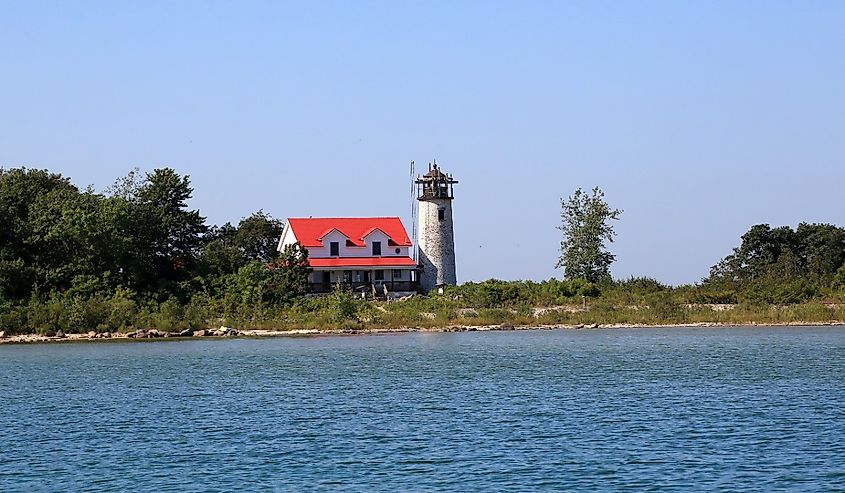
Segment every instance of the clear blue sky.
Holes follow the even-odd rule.
[[[145,2],[0,2],[0,166],[48,168],[101,190],[135,166],[145,170],[168,165],[190,176],[196,188],[193,203],[213,223],[234,222],[260,208],[277,217],[319,215],[401,215],[409,228],[408,162],[413,159],[421,166],[434,158],[461,181],[456,190],[455,217],[459,280],[551,278],[559,244],[559,199],[579,188],[602,187],[612,205],[626,210],[617,225],[615,277],[645,274],[673,284],[697,281],[738,243],[738,237],[753,224],[796,225],[799,221],[845,223],[845,1],[690,2],[212,2]]]

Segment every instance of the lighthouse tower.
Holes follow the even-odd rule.
[[[420,286],[425,293],[441,285],[456,285],[456,270],[452,211],[453,185],[458,183],[451,175],[443,172],[435,162],[426,174],[417,178],[415,182],[417,186],[417,198],[419,202],[418,229],[418,250],[419,278]]]

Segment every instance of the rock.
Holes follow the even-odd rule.
[[[65,338],[66,336],[63,331],[59,330],[55,335],[55,337],[60,338]]]
[[[6,336],[6,332],[4,331],[0,331],[0,339],[5,338]]]
[[[52,330],[46,330],[44,334],[45,337],[54,337],[56,336],[56,332]]]
[[[514,326],[512,324],[508,323],[505,323],[500,325],[500,330],[515,330]]]
[[[599,324],[595,324],[595,323],[588,326],[587,327],[587,328],[594,329],[599,328]]]
[[[155,329],[151,329],[153,330],[148,331],[147,336],[149,338],[156,338],[161,337],[165,334]]]
[[[209,335],[207,330],[203,329],[196,331],[193,332],[192,336],[195,337],[203,337]]]
[[[190,337],[194,335],[194,330],[190,328],[183,330],[177,334],[180,337]]]
[[[97,337],[97,333],[94,331],[90,331],[87,333],[87,337],[91,338],[95,338]]]

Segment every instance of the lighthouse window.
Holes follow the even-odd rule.
[[[339,256],[339,242],[330,242],[330,255],[333,256]]]
[[[438,209],[438,220],[440,221],[444,221],[445,219],[445,209],[441,209]]]
[[[381,242],[376,241],[372,243],[372,255],[374,256],[378,256],[382,255],[382,250],[381,246],[382,246]]]

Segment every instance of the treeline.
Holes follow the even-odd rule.
[[[135,170],[119,180],[104,193],[80,189],[67,178],[44,170],[0,169],[0,328],[13,332],[55,330],[123,330],[132,326],[205,325],[213,309],[218,317],[226,317],[226,313],[252,311],[257,307],[288,305],[300,296],[308,273],[305,251],[294,247],[280,255],[275,249],[283,224],[260,210],[235,225],[209,226],[197,210],[191,210],[187,204],[193,192],[188,178],[166,167],[143,175]]]
[[[772,228],[766,224],[756,225],[742,236],[741,245],[711,269],[710,276],[701,284],[705,291],[734,302],[741,301],[775,304],[789,304],[814,299],[835,296],[845,288],[845,229],[834,225],[801,223],[794,229],[787,226]]]
[[[786,305],[813,301],[838,303],[845,299],[845,229],[834,225],[801,223],[794,229],[787,226],[772,228],[767,224],[755,225],[742,236],[740,246],[710,269],[710,275],[697,284],[670,286],[648,277],[588,282],[582,279],[508,282],[494,279],[479,283],[466,283],[451,290],[452,294],[469,306],[492,307],[546,306],[579,303],[585,300],[600,300],[621,305],[675,305],[679,306],[713,304]]]
[[[103,193],[76,187],[66,177],[43,170],[0,169],[0,330],[10,333],[65,331],[121,331],[153,328],[167,331],[228,325],[240,328],[308,328],[507,323],[644,323],[822,321],[845,317],[839,303],[845,300],[845,228],[826,224],[799,224],[797,228],[756,225],[743,235],[739,247],[713,267],[708,277],[693,285],[669,286],[650,278],[610,279],[608,267],[614,258],[601,248],[601,241],[583,245],[574,242],[564,243],[561,265],[571,276],[584,275],[586,279],[470,282],[448,289],[445,296],[420,296],[402,302],[374,305],[341,290],[318,300],[303,296],[308,274],[307,252],[294,246],[280,254],[275,250],[283,224],[261,210],[233,225],[209,226],[199,212],[187,206],[193,192],[189,178],[167,168],[144,174],[134,170]],[[601,206],[600,214],[576,214],[600,223],[619,213],[605,205],[598,190],[589,201],[573,202],[578,210]],[[570,238],[583,238],[580,229],[599,230],[591,222],[568,229]],[[713,304],[738,305],[729,312],[713,311]],[[604,229],[605,239],[612,239],[612,229]]]

